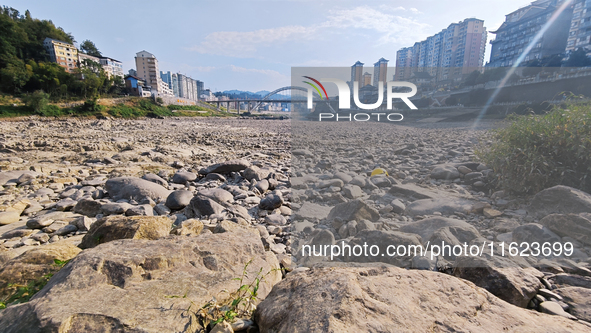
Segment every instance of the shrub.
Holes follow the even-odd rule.
[[[93,98],[85,101],[83,106],[82,109],[83,111],[92,112],[98,112],[102,111],[103,107],[102,106],[98,104],[98,100],[97,98]]]
[[[548,113],[541,115],[511,116],[509,126],[498,130],[494,134],[495,140],[491,145],[478,149],[476,153],[481,159],[495,171],[497,185],[511,191],[521,193],[533,193],[552,186],[561,184],[591,192],[591,105],[570,103],[565,108],[559,107]]]
[[[24,95],[23,100],[26,106],[32,110],[38,113],[42,112],[45,109],[49,102],[49,95],[42,90],[38,90],[34,92]]]

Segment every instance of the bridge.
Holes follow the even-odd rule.
[[[218,109],[224,104],[226,104],[228,112],[232,108],[236,109],[239,115],[240,113],[240,108],[243,103],[248,103],[246,108],[248,112],[253,111],[257,111],[265,103],[292,103],[296,101],[306,102],[306,98],[294,98],[293,94],[291,98],[271,99],[272,96],[276,95],[281,92],[286,91],[300,91],[308,93],[308,89],[296,86],[287,86],[275,90],[269,93],[261,98],[243,99],[233,99],[229,100],[213,101],[209,102],[217,105]],[[321,98],[318,94],[314,92],[314,97]],[[329,106],[332,111],[332,107],[329,104]]]

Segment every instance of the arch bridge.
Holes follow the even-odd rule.
[[[265,103],[291,103],[297,101],[305,102],[306,98],[300,99],[294,99],[293,94],[290,98],[276,99],[278,98],[271,99],[271,97],[281,92],[286,91],[301,91],[307,93],[309,89],[305,88],[296,86],[285,86],[287,87],[282,87],[271,92],[261,98],[247,99],[233,99],[231,100],[213,101],[209,103],[216,103],[218,108],[225,103],[227,105],[227,109],[230,111],[231,107],[237,110],[238,114],[240,113],[240,105],[243,103],[247,103],[247,111],[256,111]],[[313,92],[314,99],[320,99],[320,95],[315,92]],[[329,103],[329,107],[332,109]]]

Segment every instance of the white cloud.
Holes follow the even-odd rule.
[[[379,32],[378,44],[413,41],[422,36],[425,29],[429,27],[429,24],[420,23],[413,19],[396,15],[388,14],[376,10],[370,7],[364,6],[351,9],[335,11],[324,25],[330,27],[345,29],[351,28],[358,29],[369,29]]]
[[[254,56],[259,46],[269,46],[275,43],[280,43],[295,40],[307,39],[313,37],[316,27],[291,26],[282,27],[243,32],[234,31],[222,32],[215,32],[206,36],[204,41],[200,44],[189,49],[204,54],[212,54],[239,57],[250,57]]]
[[[374,30],[375,34],[376,45],[381,45],[389,43],[411,43],[425,36],[423,32],[430,25],[418,22],[412,18],[395,15],[394,11],[410,11],[403,7],[394,7],[388,6],[380,11],[368,6],[361,6],[355,8],[331,11],[326,20],[322,23],[308,26],[295,25],[249,31],[226,31],[214,32],[206,36],[201,43],[188,49],[204,54],[221,55],[242,58],[260,57],[257,53],[261,47],[276,46],[283,43],[298,41],[320,40],[330,34],[352,34],[357,30]],[[415,8],[409,10],[418,12]]]

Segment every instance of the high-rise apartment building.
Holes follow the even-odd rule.
[[[164,86],[165,84],[162,80],[159,74],[158,61],[154,55],[144,50],[145,51],[138,52],[135,57],[136,65],[137,76],[145,80],[147,85],[151,86],[152,91],[156,91],[160,94],[164,94],[168,95],[172,91],[168,85]]]
[[[458,79],[471,72],[482,68],[486,46],[487,34],[483,19],[469,18],[460,22],[450,24],[447,28],[423,41],[415,43],[412,47],[401,48],[397,53],[395,80],[409,80],[416,72],[426,72],[438,81]]]
[[[374,64],[373,85],[374,87],[378,87],[378,82],[383,82],[383,86],[386,87],[387,77],[387,67],[389,60],[383,59],[385,58],[381,58],[375,63]]]
[[[574,5],[573,10],[573,14],[566,46],[566,51],[568,52],[576,50],[583,47],[588,53],[591,52],[591,0],[577,0]]]
[[[579,28],[580,20],[573,21],[573,6],[569,5],[562,13],[557,12],[565,0],[539,0],[533,2],[529,5],[506,15],[506,20],[497,30],[492,32],[496,35],[496,39],[491,41],[492,47],[490,60],[486,67],[509,67],[520,61],[526,62],[535,59],[541,59],[545,57],[562,53],[567,49],[567,42],[570,30],[574,36],[579,34]],[[524,51],[546,24],[552,24],[535,44],[528,54],[519,59]],[[579,13],[579,18],[585,18],[582,9]],[[571,22],[577,26],[571,28]],[[583,36],[587,31],[581,31]],[[553,16],[557,17],[551,20]]]
[[[197,81],[180,73],[176,75],[178,82],[178,97],[180,97],[192,100],[198,100],[199,98],[198,86]]]
[[[172,87],[172,75],[170,71],[169,71],[165,73],[162,71],[160,71],[160,76],[162,80],[162,81],[168,85],[170,89],[174,89]]]
[[[362,80],[360,86],[361,87],[367,86],[372,84],[371,78],[372,80],[372,75],[370,73],[366,72],[363,75]]]
[[[364,64],[359,61],[356,62],[356,63],[351,66],[351,75],[350,88],[352,92],[353,86],[353,82],[361,82],[362,80],[363,70],[363,66]]]
[[[70,73],[73,73],[77,67],[78,57],[78,50],[74,45],[47,37],[44,41],[43,45],[50,57],[50,61],[56,63]]]

